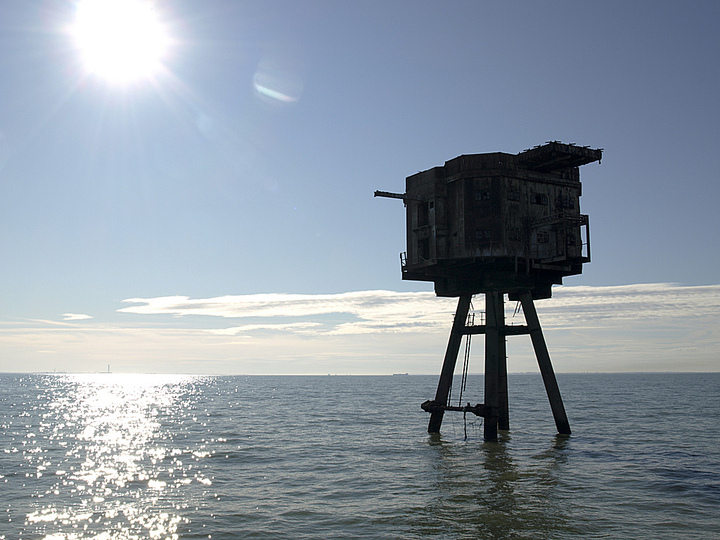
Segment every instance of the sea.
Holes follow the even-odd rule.
[[[482,441],[482,419],[459,412],[446,412],[440,436],[426,433],[428,417],[419,404],[434,397],[437,376],[221,376],[98,374],[0,374],[0,539],[78,540],[183,539],[560,539],[590,538],[633,539],[720,539],[720,373],[679,374],[558,374],[558,381],[573,432],[570,436],[558,436],[539,373],[509,375],[510,429],[492,444]],[[461,397],[458,379],[452,392],[459,403],[482,402],[482,375],[470,375]]]

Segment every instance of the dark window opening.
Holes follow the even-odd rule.
[[[429,239],[423,239],[418,241],[418,253],[421,260],[428,260],[430,257],[430,246]]]
[[[429,219],[428,203],[419,203],[417,206],[417,226],[420,227],[428,225]]]
[[[534,204],[541,205],[548,205],[548,197],[546,194],[542,193],[535,193],[534,196]]]
[[[563,209],[574,210],[575,208],[575,198],[571,195],[558,195],[556,202],[556,204],[559,209]]]

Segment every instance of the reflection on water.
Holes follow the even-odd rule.
[[[26,514],[24,530],[49,540],[93,538],[100,540],[140,538],[178,538],[178,526],[188,520],[182,516],[188,499],[175,497],[174,493],[193,482],[206,486],[212,482],[192,465],[208,454],[202,450],[177,447],[168,430],[168,419],[177,424],[178,410],[191,404],[191,400],[179,400],[191,391],[194,381],[192,377],[100,374],[50,377],[43,393],[39,394],[33,407],[25,407],[23,414],[38,420],[25,426],[24,437],[4,452],[22,452],[27,469],[25,482],[32,486],[33,499]],[[191,412],[186,419],[187,423],[198,422]]]
[[[436,452],[435,463],[436,482],[434,490],[438,496],[431,506],[419,510],[420,536],[434,536],[442,532],[456,538],[504,539],[509,538],[537,538],[539,530],[549,537],[567,537],[579,532],[566,512],[567,495],[561,483],[562,467],[567,458],[569,438],[561,436],[555,437],[543,452],[518,458],[519,453],[512,449],[512,438],[508,432],[501,432],[498,443],[485,443],[476,439],[467,443],[449,442],[440,437],[430,437],[429,444]]]

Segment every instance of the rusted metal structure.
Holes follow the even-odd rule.
[[[549,142],[517,154],[491,153],[458,156],[440,166],[407,177],[405,194],[375,191],[375,196],[403,199],[406,209],[407,252],[401,255],[402,280],[433,281],[437,296],[459,298],[435,398],[422,404],[423,409],[430,413],[429,432],[439,432],[445,410],[458,410],[484,417],[484,439],[496,441],[498,429],[509,429],[507,390],[506,335],[530,334],[559,434],[570,434],[570,429],[533,300],[551,297],[551,285],[562,283],[563,277],[580,274],[583,264],[590,261],[589,216],[580,213],[581,186],[578,167],[601,159],[603,150],[555,142]],[[485,404],[450,407],[448,399],[462,336],[485,334]],[[522,304],[526,325],[506,326],[504,319],[505,294]],[[466,324],[472,295],[485,293],[486,307],[485,325]]]

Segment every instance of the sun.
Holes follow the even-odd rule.
[[[170,40],[165,27],[150,0],[79,0],[76,6],[76,17],[70,31],[81,55],[84,66],[87,71],[111,83],[126,84],[145,78],[151,78],[161,70],[163,61],[168,51]]]

